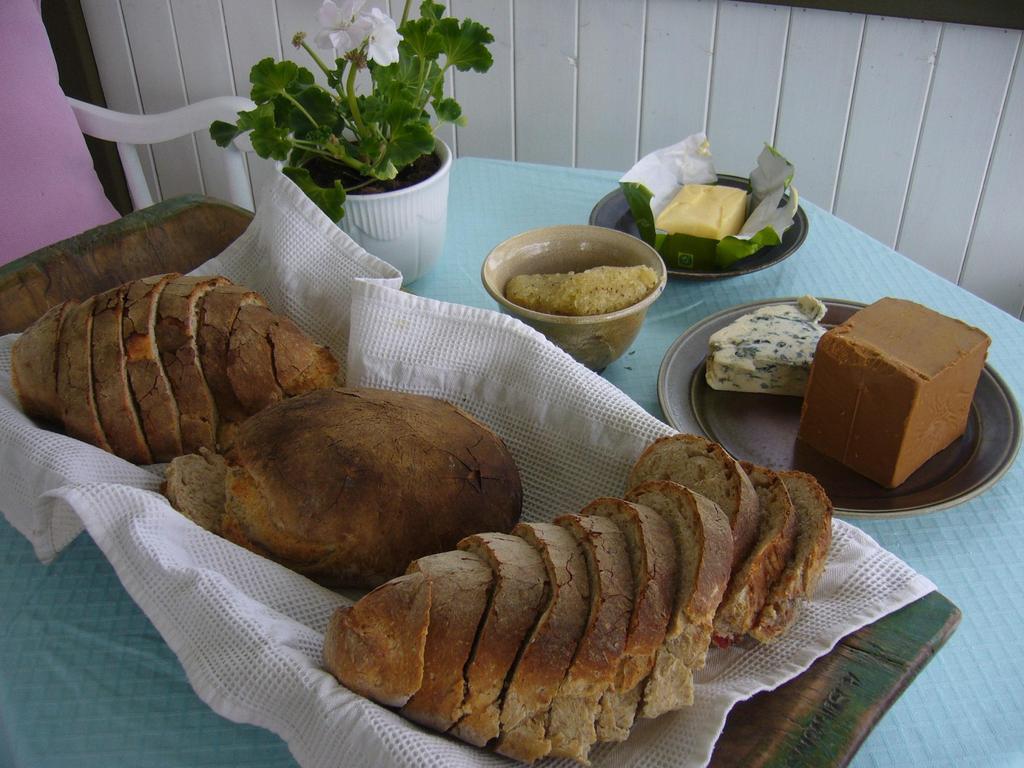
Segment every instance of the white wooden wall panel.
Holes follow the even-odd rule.
[[[1018,316],[1024,309],[1024,216],[1021,212],[1021,174],[1024,168],[1024,47],[1018,43],[1014,73],[999,128],[986,182],[968,251],[968,256],[961,282],[964,287]]]
[[[462,102],[469,125],[439,132],[458,154],[622,171],[641,155],[702,129],[708,131],[718,167],[724,172],[748,173],[763,142],[772,141],[795,162],[801,194],[875,237],[1017,315],[1024,309],[1024,218],[1018,214],[1019,179],[1024,163],[1024,91],[1020,32],[718,0],[446,0],[455,16],[474,18],[492,27],[495,64],[488,74],[462,73],[447,78],[446,91]],[[261,58],[286,56],[310,67],[308,56],[290,46],[295,31],[316,32],[319,0],[81,0],[109,106],[127,112],[156,112],[220,93],[249,94],[249,69]],[[222,195],[216,150],[202,131],[195,136],[155,146],[143,160],[159,197],[194,191]],[[274,172],[271,162],[249,156],[250,180],[257,194]],[[371,4],[400,16],[404,0],[368,0]]]
[[[94,55],[102,80],[106,105],[112,109],[128,113],[138,114],[143,112],[129,41],[120,4],[109,0],[82,0],[81,5],[93,45]],[[149,188],[155,190],[159,189],[154,166],[152,149],[148,147],[138,153]],[[98,39],[102,44],[96,45]]]
[[[978,199],[980,195],[1020,35],[997,29],[946,25],[942,37],[929,102],[927,106],[902,225],[896,244],[897,249],[918,261],[927,262],[932,270],[954,282],[959,278]]]
[[[643,156],[656,149],[670,145],[691,134],[705,130],[717,8],[716,0],[692,0],[686,3],[675,0],[648,0],[644,52],[639,155]]]
[[[252,66],[262,59],[271,56],[279,59],[281,55],[274,0],[222,0],[221,5],[223,9],[226,27],[226,38],[233,79],[234,95],[249,97],[251,88],[249,74]],[[253,153],[247,153],[246,158],[255,201],[258,206],[262,192],[275,173],[275,167],[273,161],[260,158]]]
[[[863,15],[845,14],[795,7],[792,11],[774,145],[794,163],[798,171],[797,187],[801,197],[827,209],[832,207],[845,139],[854,79],[864,23]]]
[[[644,21],[643,16],[644,3],[627,3],[620,0],[580,0],[579,37],[579,87],[577,107],[576,165],[581,167],[618,170],[627,168],[635,162],[638,138]]]
[[[722,1],[719,10],[711,84],[710,105],[707,131],[716,167],[720,172],[745,175],[754,167],[756,158],[765,142],[771,142],[774,136],[790,10],[786,7]]]
[[[577,86],[577,6],[573,0],[512,0],[514,35],[514,83],[516,159],[525,162],[572,166],[575,162],[575,146]]]
[[[166,0],[159,2],[152,0],[123,0],[122,7],[128,37],[130,42],[143,112],[163,112],[188,104],[185,90],[177,39],[169,4]],[[155,145],[152,150],[161,197],[171,197],[192,192],[205,192],[200,170],[195,140],[190,136]]]
[[[847,138],[833,211],[839,216],[887,245],[895,245],[908,186],[941,27],[936,23],[877,17],[869,17],[866,22],[857,73]]]
[[[513,129],[512,18],[509,0],[452,0],[452,14],[459,18],[469,17],[489,27],[495,41],[490,47],[494,62],[486,78],[472,71],[466,73],[454,72],[454,92],[468,123],[455,129],[459,155],[514,160],[515,144]]]

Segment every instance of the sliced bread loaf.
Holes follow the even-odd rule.
[[[547,602],[524,646],[518,662],[515,666],[503,701],[500,719],[500,736],[494,748],[501,754],[529,763],[547,755],[552,748],[547,732],[548,710],[572,660],[589,615],[589,587],[586,560],[574,536],[562,527],[549,523],[520,523],[511,531],[536,549],[547,572]]]
[[[97,416],[114,453],[134,463],[149,464],[153,461],[129,385],[122,336],[124,301],[128,286],[121,285],[96,296],[93,312],[92,355],[92,367]]]
[[[160,296],[168,283],[179,276],[176,272],[139,279],[128,284],[124,301],[122,333],[129,384],[139,414],[146,440],[154,461],[166,462],[183,453],[182,448],[178,408],[161,361],[155,333],[157,313]]]
[[[276,316],[266,307],[258,304],[244,304],[238,310],[229,336],[226,372],[233,392],[244,413],[250,415],[258,412],[270,405],[283,399],[285,395],[274,374],[274,352],[269,340],[270,328]]]
[[[528,634],[535,624],[542,606],[546,590],[546,570],[539,555],[530,544],[516,536],[500,533],[482,533],[467,537],[458,543],[458,549],[476,554],[489,564],[494,574],[494,585],[466,672],[467,693],[464,704],[465,714],[452,729],[453,735],[476,746],[483,746],[500,734],[501,697],[513,667]]]
[[[599,498],[587,505],[579,514],[604,516],[614,522],[625,537],[633,578],[634,597],[633,608],[629,621],[622,662],[613,686],[603,695],[597,725],[597,733],[599,741],[622,741],[628,738],[644,688],[643,684],[654,666],[656,654],[664,641],[677,590],[677,557],[672,531],[668,523],[649,507],[614,498]]]
[[[702,495],[671,481],[657,480],[644,483],[630,490],[625,498],[654,510],[669,525],[678,560],[677,586],[665,643],[658,651],[653,670],[646,683],[641,713],[645,717],[654,717],[693,703],[692,670],[702,667],[711,638],[713,618],[726,589],[731,571],[733,539],[728,519],[718,506]]]
[[[352,606],[336,609],[325,634],[323,658],[325,668],[350,690],[387,706],[402,707],[423,684],[426,649],[432,602],[431,579],[424,573],[415,571],[385,583],[369,593]]]
[[[11,366],[12,386],[25,413],[30,417],[56,424],[62,423],[62,407],[58,394],[58,345],[61,327],[68,312],[77,302],[66,301],[52,307],[22,333],[13,345]]]
[[[824,490],[813,476],[799,471],[784,471],[778,473],[785,485],[796,511],[796,540],[792,555],[782,573],[774,583],[757,619],[749,634],[758,641],[767,642],[777,639],[786,631],[796,618],[799,602],[812,595],[825,564],[831,541],[832,504]]]
[[[796,514],[785,484],[776,472],[744,462],[742,467],[754,484],[763,513],[762,523],[757,541],[739,571],[734,572],[714,621],[714,631],[720,644],[734,640],[748,633],[753,626],[767,598],[769,590],[785,568],[794,547],[796,532]]]
[[[656,440],[641,455],[630,472],[628,484],[630,488],[650,480],[670,480],[686,486],[710,499],[719,506],[729,519],[734,541],[732,566],[734,571],[742,565],[757,536],[760,525],[760,510],[756,493],[741,465],[718,444],[699,436],[683,434],[677,434]]]
[[[602,696],[614,684],[624,653],[629,622],[633,609],[633,586],[632,567],[625,537],[613,521],[604,517],[570,514],[560,516],[554,522],[572,533],[583,552],[587,563],[590,603],[588,620],[571,665],[551,705],[548,729],[552,756],[567,757],[586,763],[591,746],[597,741],[596,725]]]
[[[225,277],[181,276],[170,281],[161,293],[158,304],[155,331],[161,362],[177,404],[182,448],[185,453],[193,453],[202,448],[215,449],[218,417],[215,402],[201,367],[197,338],[198,307],[204,295],[215,287],[229,282]]]
[[[464,673],[486,610],[493,581],[492,568],[475,553],[463,551],[448,551],[421,558],[410,564],[408,573],[422,573],[431,583],[431,603],[424,657],[424,673],[421,686],[402,707],[402,714],[414,721],[442,732],[447,731],[466,713],[464,706],[466,687]]]
[[[68,435],[111,452],[111,447],[106,437],[97,415],[93,383],[91,345],[95,298],[91,297],[70,310],[62,324],[58,347],[57,390],[62,407],[61,418]]]

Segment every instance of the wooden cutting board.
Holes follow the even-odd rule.
[[[961,618],[960,610],[937,591],[850,635],[798,677],[774,691],[761,693],[734,707],[712,757],[711,765],[777,768],[799,766],[846,766],[874,725],[955,630]],[[168,271],[187,272],[219,253],[250,224],[251,212],[202,196],[186,196],[163,202],[91,231],[36,252],[0,268],[0,334],[23,330],[50,306],[68,298],[84,298],[130,279]]]

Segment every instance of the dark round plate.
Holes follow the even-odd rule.
[[[764,248],[752,255],[740,260],[725,270],[706,271],[669,268],[668,273],[673,276],[697,280],[720,279],[746,274],[770,267],[788,257],[802,245],[808,233],[809,223],[803,208],[799,204],[793,225],[786,230],[779,245]],[[617,188],[600,200],[592,209],[589,219],[590,224],[616,229],[639,238],[638,228],[621,189]],[[747,189],[749,182],[747,178],[723,174],[718,174],[719,184]],[[782,202],[788,202],[788,195]]]
[[[792,297],[754,302],[716,313],[688,329],[670,346],[662,362],[658,383],[659,399],[668,422],[682,432],[702,434],[723,445],[734,457],[774,469],[799,469],[813,474],[827,491],[838,514],[854,517],[899,517],[931,512],[957,505],[989,489],[1011,465],[1017,453],[1021,437],[1020,413],[1008,386],[988,364],[984,368],[976,390],[965,434],[931,459],[895,489],[887,489],[820,454],[796,439],[803,399],[797,397],[720,391],[710,388],[705,382],[705,363],[710,335],[753,309],[769,304],[795,302]],[[829,325],[839,324],[865,305],[856,302],[826,299],[827,313],[822,323]]]

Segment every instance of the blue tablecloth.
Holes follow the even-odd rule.
[[[194,695],[176,658],[121,586],[115,573],[86,533],[80,536],[50,567],[39,564],[26,540],[0,520],[0,766],[187,766],[278,767],[295,765],[282,741],[268,731],[229,722],[214,713]],[[850,520],[929,578],[964,612],[961,627],[871,733],[853,761],[854,766],[1024,766],[1024,642],[1018,626],[1024,616],[1024,469],[1019,462],[986,494],[952,509],[915,517],[879,520]],[[655,384],[661,359],[672,341],[693,323],[721,309],[756,300],[804,294],[869,302],[886,295],[912,299],[983,328],[994,339],[988,359],[1019,399],[1024,389],[1024,328],[1018,320],[927,271],[809,203],[803,202],[811,224],[807,240],[797,253],[768,270],[726,280],[697,282],[674,279],[653,307],[633,348],[603,374],[658,418],[662,417]],[[416,294],[482,307],[495,307],[478,280],[485,254],[505,237],[542,225],[585,222],[594,203],[615,187],[616,174],[464,158],[453,169],[447,243],[441,265],[409,288]]]

